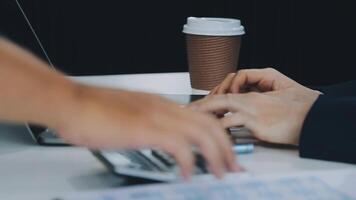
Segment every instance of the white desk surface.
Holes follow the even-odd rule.
[[[111,175],[86,149],[75,147],[47,147],[37,146],[31,139],[24,126],[20,126],[4,124],[0,124],[0,199],[8,200],[17,199],[27,199],[40,200],[51,199],[57,196],[74,192],[89,191],[107,188],[118,187],[124,183],[124,179]],[[273,172],[286,172],[310,170],[345,169],[354,167],[353,165],[299,158],[297,149],[290,149],[271,147],[256,147],[255,153],[247,155],[240,155],[239,162],[248,172],[258,174],[267,174]],[[189,83],[189,77],[187,73],[166,73],[164,74],[115,75],[105,76],[79,77],[75,78],[81,82],[97,85],[163,94],[189,94],[198,92],[191,89]]]

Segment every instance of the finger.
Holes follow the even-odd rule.
[[[209,151],[213,151],[219,156],[216,156],[214,163],[215,167],[211,168],[215,171],[211,171],[219,178],[221,177],[221,172],[232,169],[232,165],[231,163],[235,161],[235,157],[232,151],[231,144],[230,144],[227,136],[219,122],[207,115],[200,114],[196,114],[192,116],[188,123],[190,124],[194,124],[194,126],[186,127],[186,134],[193,142],[195,144],[201,149],[203,146],[208,145],[209,147]],[[212,161],[209,162],[206,158],[207,163],[211,163]],[[209,154],[213,155],[211,152]],[[218,161],[215,160],[218,158]]]
[[[228,128],[234,127],[237,126],[242,126],[250,131],[252,135],[256,137],[259,132],[261,124],[260,123],[253,115],[245,113],[237,113],[230,115],[225,117],[225,118],[220,119],[220,121],[223,127]]]
[[[225,162],[223,158],[222,151],[220,151],[219,147],[212,137],[205,134],[205,136],[201,137],[196,141],[195,141],[199,148],[203,157],[204,157],[211,170],[211,174],[212,172],[217,178],[221,179],[223,176],[226,169],[225,166]]]
[[[274,78],[275,75],[273,70],[269,68],[265,69],[252,69],[242,70],[238,71],[238,72],[231,84],[231,85],[230,89],[232,93],[236,93],[240,92],[240,89],[246,86],[251,85],[256,85],[261,88],[258,89],[268,90],[267,91],[272,89],[273,88],[274,80],[273,82]]]
[[[215,95],[218,90],[220,86],[219,84],[218,86],[214,87],[214,88],[208,95],[208,96]]]
[[[213,114],[218,118],[220,118],[225,117],[223,116],[230,111],[227,110],[216,110],[218,111],[214,111]]]
[[[223,171],[227,170],[232,171],[238,171],[239,169],[236,163],[236,157],[232,149],[232,145],[225,131],[217,120],[207,115],[204,115],[197,113],[191,114],[189,118],[185,116],[181,119],[185,119],[189,125],[181,126],[181,128],[184,128],[186,135],[192,140],[196,142],[198,146],[202,146],[201,142],[205,140],[210,138],[210,139],[216,147],[216,152],[217,150],[219,156],[222,160]],[[214,173],[218,176],[220,174]],[[215,167],[211,169],[216,169]],[[213,148],[209,148],[213,150]]]
[[[224,117],[219,120],[224,128],[229,128],[237,126],[244,126],[246,124],[247,118],[246,113],[245,115],[239,112],[240,113],[235,113]]]
[[[200,118],[198,122],[195,123],[199,124],[201,124],[201,130],[204,130],[203,134],[205,134],[200,137],[212,137],[213,140],[218,147],[220,155],[224,162],[225,168],[226,169],[230,171],[235,171],[237,168],[236,161],[236,157],[232,149],[232,144],[225,129],[224,129],[218,121],[210,117],[205,117],[204,119]]]
[[[158,146],[162,147],[160,148],[170,154],[176,161],[178,165],[180,168],[181,174],[184,179],[185,180],[189,180],[192,174],[195,167],[195,159],[192,152],[192,146],[187,142],[183,139],[171,137],[161,138],[160,141],[161,145]]]
[[[219,134],[224,134],[222,128],[219,123],[212,118],[206,115],[198,113],[194,113],[186,123],[191,125],[184,127],[186,131],[184,134],[193,144],[197,145],[200,150],[202,155],[205,159],[208,165],[211,166],[212,172],[217,178],[222,178],[223,174],[228,168],[225,162],[225,157],[229,155],[223,149],[223,145],[219,144],[216,134],[216,129],[222,132]],[[226,149],[226,144],[224,146]]]
[[[239,168],[236,163],[236,156],[232,149],[233,144],[232,143],[228,136],[225,129],[218,123],[217,124],[213,123],[209,123],[213,125],[210,129],[212,132],[214,139],[218,144],[219,148],[221,149],[223,158],[224,158],[225,164],[226,165],[228,170],[234,172],[239,170]]]
[[[218,110],[210,111],[212,112],[206,111],[207,112],[213,114],[218,118],[225,116],[223,115],[230,111],[226,110],[227,109],[221,109],[223,110]],[[201,111],[205,112],[202,110],[201,110],[198,108],[201,102],[199,101],[203,101],[203,98],[202,100],[191,103],[186,106],[186,107],[191,109],[195,111]],[[208,96],[204,98],[204,102],[205,101],[209,101],[209,99],[213,98],[217,98],[213,96],[215,95],[211,96]]]
[[[175,124],[171,124],[175,131],[179,132],[179,134],[183,140],[192,145],[198,146],[201,151],[203,156],[208,164],[212,166],[212,173],[214,173],[216,177],[221,178],[223,174],[226,169],[224,163],[224,159],[223,161],[224,156],[215,139],[211,133],[209,135],[209,130],[208,128],[212,119],[203,114],[199,113],[195,113],[187,112],[182,108],[179,112],[175,113],[176,117],[179,122],[179,125]],[[203,123],[208,117],[210,123]]]
[[[190,104],[190,107],[195,110],[206,112],[218,112],[226,110],[232,112],[236,112],[239,110],[244,109],[242,103],[239,102],[239,98],[237,95],[229,94],[227,95],[215,95],[209,98],[203,99],[199,101],[193,102],[195,103]]]
[[[232,82],[236,74],[237,73],[230,73],[224,80],[220,85],[215,94],[224,94],[229,92],[229,89]]]

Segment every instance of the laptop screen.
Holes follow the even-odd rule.
[[[48,40],[44,40],[41,34],[40,28],[41,23],[35,20],[36,18],[36,1],[16,0],[0,0],[0,31],[2,35],[29,50],[49,63],[51,63],[50,55],[48,55],[46,50],[48,45],[49,45]],[[42,19],[45,16],[41,16]]]
[[[41,31],[39,31],[40,23],[34,23],[36,14],[35,10],[37,1],[15,0],[0,0],[0,31],[1,35],[7,38],[32,52],[39,57],[48,62],[49,65],[53,67],[52,62],[48,54],[47,55],[46,46],[50,44],[45,40],[41,40]],[[38,142],[39,136],[43,133],[45,133],[47,129],[43,127],[31,125],[28,125],[29,130],[36,142]]]

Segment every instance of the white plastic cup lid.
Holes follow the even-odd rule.
[[[183,32],[187,34],[199,35],[214,36],[232,36],[241,35],[245,34],[244,28],[241,24],[241,21],[237,19],[223,18],[206,18],[188,17],[187,20],[187,24],[184,25]]]

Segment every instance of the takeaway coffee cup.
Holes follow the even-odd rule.
[[[192,88],[203,90],[210,90],[212,89],[224,80],[227,75],[232,72],[236,72],[238,62],[241,43],[241,36],[245,34],[244,28],[241,24],[240,20],[224,18],[203,18],[189,17],[186,24],[184,26],[183,31],[186,35],[186,40],[188,61],[191,84]]]

